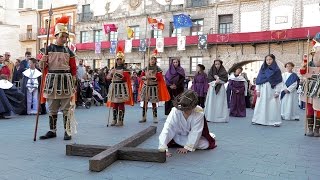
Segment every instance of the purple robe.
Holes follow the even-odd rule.
[[[206,73],[197,73],[194,77],[194,79],[193,84],[191,89],[195,91],[199,97],[205,97],[209,86],[208,84],[207,75]]]
[[[245,86],[244,81],[241,81],[229,80],[229,84],[232,94],[231,93],[230,108],[230,116],[239,117],[246,117],[246,111],[245,92]]]

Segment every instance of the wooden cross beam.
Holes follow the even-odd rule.
[[[160,152],[156,149],[150,149],[134,148],[156,133],[156,126],[151,126],[144,130],[113,146],[84,145],[78,144],[72,144],[66,146],[66,155],[71,156],[76,156],[93,157],[89,159],[89,170],[99,172],[107,167],[117,160],[128,160],[150,162],[157,162],[164,163],[166,160],[166,156],[165,152]]]

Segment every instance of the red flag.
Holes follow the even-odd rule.
[[[115,24],[104,24],[104,28],[105,34],[107,34],[113,31],[113,32],[117,32],[117,28],[118,29]]]
[[[149,17],[148,18],[148,23],[150,24],[157,23],[157,20],[153,18]]]
[[[164,24],[162,23],[158,23],[157,25],[157,29],[162,30],[164,30]]]

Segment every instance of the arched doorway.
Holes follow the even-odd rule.
[[[257,75],[263,62],[263,60],[246,60],[244,61],[238,62],[233,64],[228,70],[228,73],[234,72],[237,67],[241,66],[243,68],[243,72],[247,74],[247,76],[251,83],[253,81],[253,77],[254,79]]]

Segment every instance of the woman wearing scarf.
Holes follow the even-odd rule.
[[[193,84],[191,88],[193,90],[197,93],[198,97],[198,105],[204,108],[204,105],[207,92],[208,88],[208,83],[207,74],[203,71],[205,70],[205,66],[201,64],[198,64],[197,67],[197,71],[194,77]]]
[[[224,63],[220,60],[214,60],[214,63],[210,69],[208,75],[209,87],[206,99],[205,106],[205,116],[208,121],[213,122],[228,122],[229,120],[228,112],[227,101],[226,91],[224,85],[228,80],[228,74],[226,70],[222,64]]]
[[[291,61],[285,64],[285,65],[287,72],[283,73],[282,76],[284,85],[280,95],[281,103],[281,116],[283,120],[299,120],[298,107],[298,96],[297,91],[299,84],[300,81],[298,75],[292,71],[294,67],[294,65]]]
[[[279,127],[281,123],[280,105],[280,101],[279,96],[281,91],[282,81],[282,77],[281,72],[276,62],[275,58],[276,57],[272,54],[266,56],[263,64],[260,70],[256,81],[256,85],[257,101],[255,106],[254,113],[252,121],[252,124],[269,125]]]
[[[180,61],[176,59],[172,59],[169,69],[166,73],[165,76],[166,85],[171,98],[170,100],[165,102],[165,115],[169,115],[170,112],[173,106],[172,101],[177,95],[181,94],[184,90],[185,71],[184,70],[180,65]]]
[[[238,67],[235,71],[236,72],[232,73],[229,79],[229,86],[231,90],[230,109],[230,116],[237,117],[246,117],[246,105],[245,96],[247,93],[247,89],[245,84],[247,83],[246,79],[241,75],[239,74],[243,71],[242,67]]]

